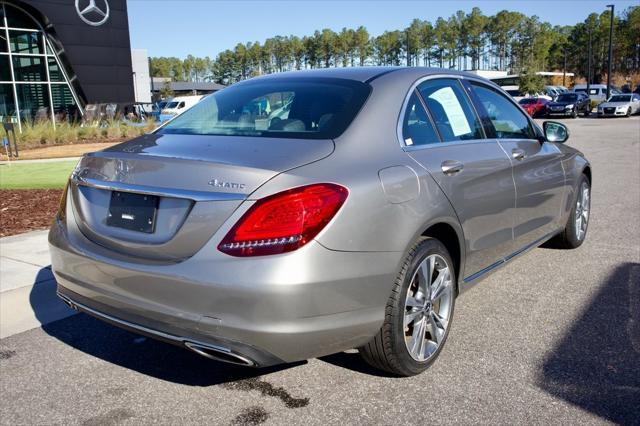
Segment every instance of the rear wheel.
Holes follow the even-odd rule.
[[[367,344],[359,349],[365,361],[374,367],[402,376],[411,376],[423,372],[435,361],[446,341],[453,316],[455,300],[455,270],[450,256],[445,246],[436,239],[427,238],[418,242],[409,252],[397,277],[385,310],[385,320],[377,335]]]
[[[550,245],[560,248],[572,249],[581,246],[585,239],[588,227],[588,223],[590,216],[590,182],[586,176],[582,175],[579,183],[577,187],[578,191],[574,205],[571,211],[566,225],[564,229],[560,234],[550,241]]]
[[[590,111],[588,107],[584,112],[584,117],[588,117],[590,115]]]

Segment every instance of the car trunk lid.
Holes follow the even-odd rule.
[[[150,134],[83,157],[73,174],[71,189],[72,204],[77,223],[83,234],[92,241],[121,254],[157,260],[177,261],[191,256],[203,246],[241,203],[262,184],[282,172],[326,157],[332,153],[334,146],[332,140],[300,140],[302,139]],[[110,220],[112,198],[123,193],[155,198],[156,206],[153,226],[145,232],[116,226]]]

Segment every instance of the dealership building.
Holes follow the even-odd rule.
[[[0,0],[0,120],[20,124],[27,121],[50,119],[54,122],[82,116],[90,104],[115,104],[122,105],[150,101],[150,84],[147,51],[138,49],[132,51],[130,44],[126,0]]]

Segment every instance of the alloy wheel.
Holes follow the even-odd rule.
[[[576,230],[576,238],[580,241],[584,238],[587,229],[590,210],[590,198],[589,187],[587,183],[583,182],[580,188],[580,193],[578,197],[576,208],[575,216]]]
[[[452,278],[451,269],[443,257],[436,255],[430,255],[421,262],[413,276],[406,294],[404,318],[404,329],[405,345],[411,357],[417,361],[426,361],[435,354],[443,341],[451,318],[454,293],[454,287]]]

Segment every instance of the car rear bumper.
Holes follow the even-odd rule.
[[[385,307],[402,253],[358,252],[333,252],[314,241],[292,253],[248,259],[230,257],[217,251],[214,244],[209,244],[190,259],[175,264],[151,264],[106,257],[89,239],[77,244],[78,235],[70,238],[65,225],[56,220],[49,235],[53,271],[58,283],[58,293],[67,304],[113,324],[175,344],[199,348],[212,355],[224,353],[218,358],[247,365],[264,366],[316,357],[363,345],[376,334],[384,318]]]

